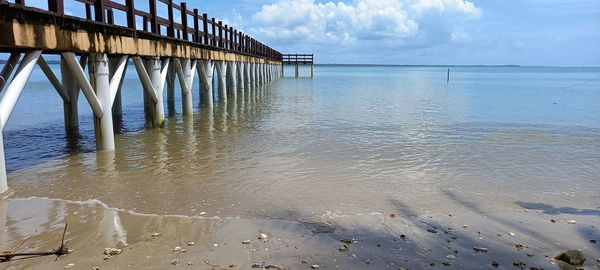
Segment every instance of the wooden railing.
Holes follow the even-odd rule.
[[[313,64],[313,60],[314,56],[313,54],[283,54],[281,60],[284,64]]]
[[[135,8],[135,0],[124,0],[125,5],[114,1],[106,0],[71,0],[85,5],[86,19],[109,24],[114,24],[114,10],[125,12],[127,20],[127,27],[133,30],[150,32],[155,34],[184,40],[215,48],[281,61],[282,57],[281,53],[259,42],[253,38],[213,18],[209,18],[206,13],[200,14],[198,9],[188,9],[186,2],[177,4],[170,0],[149,0],[149,13]],[[48,0],[48,10],[64,16],[64,0]],[[164,3],[167,7],[168,18],[163,18],[157,15],[157,2]],[[14,0],[16,4],[26,5],[26,0]],[[176,22],[173,17],[179,12],[181,23]],[[138,18],[142,18],[142,26],[140,30],[136,22]],[[166,32],[161,31],[161,27],[166,27]],[[42,0],[27,0],[37,2]]]

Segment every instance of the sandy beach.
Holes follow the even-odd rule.
[[[59,257],[51,256],[11,260],[0,264],[3,269],[279,269],[491,269],[495,266],[500,269],[576,269],[553,259],[559,252],[570,249],[581,249],[586,256],[585,269],[598,269],[600,256],[598,221],[598,210],[584,210],[576,212],[555,212],[539,209],[525,209],[518,211],[481,213],[475,208],[448,213],[416,213],[407,205],[397,202],[397,211],[388,213],[378,212],[343,215],[326,214],[297,220],[228,218],[191,216],[146,215],[107,207],[99,201],[78,202],[43,199],[0,200],[0,221],[6,224],[7,230],[0,235],[2,250],[9,250],[31,235],[20,251],[49,250],[59,245],[64,224],[68,223],[66,240],[73,253]],[[121,251],[119,255],[108,256],[104,254],[104,248],[117,248]]]

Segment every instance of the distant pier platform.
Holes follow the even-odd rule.
[[[311,78],[314,77],[314,54],[283,54],[282,57],[281,64],[284,65],[294,65],[295,67],[295,77],[299,77],[299,66],[304,65],[310,65],[310,74]],[[283,68],[282,70],[282,77],[283,75]]]

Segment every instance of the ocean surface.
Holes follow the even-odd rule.
[[[446,67],[338,66],[315,66],[315,78],[292,78],[293,68],[286,69],[286,76],[265,87],[217,102],[213,110],[200,106],[198,77],[194,82],[195,116],[191,118],[182,118],[179,86],[174,104],[167,104],[165,88],[166,127],[161,129],[148,129],[145,124],[142,89],[133,66],[129,66],[122,91],[123,115],[117,126],[116,151],[96,153],[91,110],[84,97],[80,96],[80,138],[65,139],[62,101],[39,68],[34,71],[4,131],[4,139],[9,185],[13,199],[37,197],[73,201],[98,200],[110,207],[144,214],[294,219],[326,213],[345,214],[385,212],[400,206],[410,208],[412,213],[476,211],[485,212],[526,209],[600,215],[600,68],[516,67],[451,67],[448,83]],[[58,75],[59,65],[51,65]],[[301,75],[308,76],[308,70],[301,70]]]

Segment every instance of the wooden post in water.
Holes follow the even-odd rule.
[[[299,76],[299,68],[298,64],[295,64],[295,77],[298,78]]]

